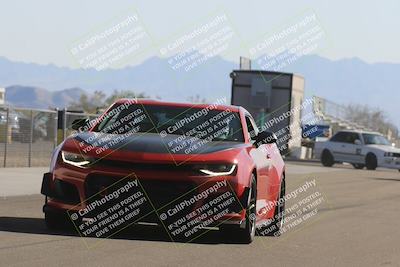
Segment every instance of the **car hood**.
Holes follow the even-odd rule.
[[[193,138],[192,139],[177,135],[167,135],[163,137],[156,133],[135,133],[128,136],[94,132],[83,132],[72,137],[67,142],[71,143],[71,141],[78,145],[79,149],[84,152],[92,154],[95,153],[99,154],[104,151],[116,151],[137,152],[146,153],[169,154],[184,154],[188,155],[199,154],[207,154],[242,147],[246,145],[245,143],[226,141],[217,141],[207,142],[203,139]]]
[[[400,153],[400,148],[392,147],[394,146],[382,145],[366,145],[371,148],[372,148],[386,152],[396,153]]]

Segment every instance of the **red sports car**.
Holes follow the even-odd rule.
[[[46,197],[43,209],[48,228],[55,228],[71,220],[81,236],[108,237],[130,225],[140,223],[157,224],[165,228],[171,240],[192,240],[211,227],[218,227],[224,235],[243,243],[251,243],[255,235],[278,234],[283,222],[285,185],[285,166],[276,143],[276,136],[272,133],[259,131],[250,113],[241,107],[216,104],[193,104],[162,102],[153,100],[121,99],[105,111],[103,115],[92,121],[83,120],[75,121],[74,128],[78,130],[57,147],[52,158],[50,172],[44,174],[41,191]]]

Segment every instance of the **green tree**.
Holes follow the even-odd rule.
[[[132,91],[128,90],[114,90],[112,94],[105,100],[105,104],[108,106],[115,102],[117,100],[123,98],[146,98],[147,96],[143,93],[136,93]]]
[[[106,94],[101,91],[96,91],[92,94],[85,94],[85,93],[80,96],[79,100],[72,102],[68,107],[68,109],[82,110],[87,113],[98,113],[102,111],[113,103],[117,100],[123,98],[143,98],[148,97],[143,93],[136,93],[132,91],[126,90],[114,90],[112,94],[107,97]]]
[[[80,97],[78,101],[75,101],[71,103],[68,107],[68,109],[76,109],[85,111],[83,112],[92,113],[96,113],[98,107],[103,106],[106,96],[103,92],[99,91],[95,91],[94,93],[90,95],[83,93]]]

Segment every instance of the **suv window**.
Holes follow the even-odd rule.
[[[353,144],[354,144],[357,139],[360,140],[359,134],[357,133],[348,133],[348,137],[347,142]]]
[[[344,132],[339,132],[335,134],[330,140],[330,141],[337,142],[345,142],[346,137],[346,133]]]
[[[339,132],[333,136],[330,141],[336,142],[340,142],[354,144],[355,140],[360,139],[359,136],[359,134],[350,132]]]

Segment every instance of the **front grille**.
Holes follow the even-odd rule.
[[[189,199],[190,198],[197,193],[196,186],[198,186],[194,183],[181,181],[171,181],[149,180],[140,180],[141,184],[148,198],[151,202],[157,212],[153,212],[143,220],[147,222],[160,223],[160,221],[157,215],[159,214],[166,213],[170,209],[174,209],[175,206],[185,199]],[[177,215],[178,217],[189,213],[193,210],[193,207],[196,203],[191,204],[182,209]],[[167,224],[177,219],[177,216],[171,216],[163,223]]]
[[[140,182],[147,195],[153,204],[157,209],[164,206],[168,204],[172,205],[179,201],[178,199],[184,195],[186,196],[183,198],[189,198],[198,192],[195,190],[196,184],[191,182],[177,181],[172,181],[150,180],[140,180]]]
[[[136,192],[141,191],[148,201],[141,208],[141,215],[148,214],[143,221],[160,223],[157,217],[157,214],[173,207],[180,201],[177,199],[185,195],[185,198],[189,198],[195,194],[197,184],[192,182],[154,179],[139,179],[139,187],[129,192],[128,194],[124,194],[120,199],[128,197]],[[127,178],[111,176],[97,175],[89,175],[85,182],[85,194],[88,199],[87,204],[103,198],[107,194],[109,194],[126,184],[129,179],[133,180],[133,177]],[[114,201],[92,212],[97,213],[116,203]],[[186,207],[187,210],[191,210],[193,205]],[[156,213],[154,209],[158,210]]]
[[[150,179],[138,179],[141,186],[140,188],[148,197],[157,209],[177,199],[188,192],[195,193],[190,191],[195,189],[197,185],[193,182],[181,181],[168,180]],[[113,189],[116,189],[117,186],[123,184],[121,180],[127,181],[127,180],[132,178],[117,177],[113,176],[97,175],[89,175],[85,182],[85,190],[86,198],[101,198],[99,192],[103,190],[106,192],[110,193],[112,189],[108,187],[114,184]],[[121,181],[121,184],[116,182]]]

